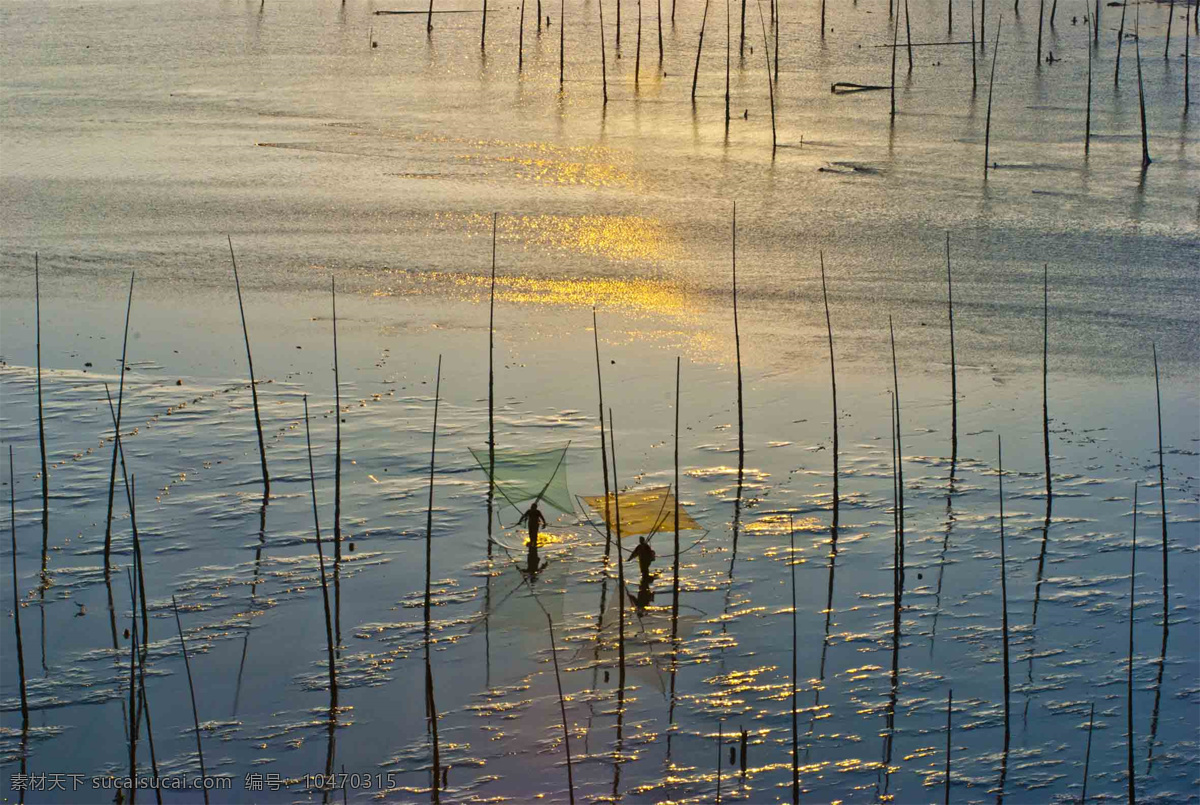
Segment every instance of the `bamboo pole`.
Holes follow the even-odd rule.
[[[739,44],[739,59],[744,61],[745,49],[746,13],[746,0],[742,0],[741,5],[741,20]]]
[[[617,13],[616,14],[616,22],[615,43],[616,57],[620,60],[621,44],[621,0],[616,0]]]
[[[950,252],[950,232],[946,233],[946,253],[948,304],[948,314],[950,345],[951,377],[951,418],[952,422],[951,445],[952,450],[951,463],[951,474],[952,478],[956,466],[958,449],[957,414],[957,403],[958,399],[957,386],[956,355],[955,349],[952,280]]]
[[[27,732],[29,723],[28,703],[25,671],[23,655],[23,646],[20,615],[20,599],[18,589],[15,501],[15,477],[13,457],[13,446],[9,444],[10,484],[10,529],[12,557],[13,599],[13,613],[16,638],[17,659],[19,674],[22,721],[22,733]]]
[[[889,316],[889,329],[891,340],[891,346],[893,369],[893,386],[894,390],[896,458],[897,484],[897,507],[899,558],[899,581],[902,592],[905,575],[905,510],[904,495],[902,435],[900,398],[898,384],[898,367],[895,349],[894,329],[891,316]]]
[[[716,771],[717,776],[716,787],[716,804],[720,805],[721,801],[722,756],[723,740],[723,721],[719,721],[718,728],[718,745]]]
[[[1094,0],[1093,25],[1093,44],[1098,46],[1099,42],[1098,36],[1100,20],[1101,0]]]
[[[265,450],[259,406],[246,320],[240,287],[240,283],[231,238],[227,235],[235,281],[246,349],[256,427],[258,439],[263,483],[263,491],[264,501],[269,501],[270,482],[265,455]],[[118,402],[118,415],[120,412],[120,406]]]
[[[658,53],[659,75],[662,73],[661,66],[663,63],[663,50],[662,27],[662,13],[661,0],[656,0],[657,6],[657,23],[658,45]]]
[[[1050,458],[1050,445],[1048,403],[1048,264],[1044,264],[1043,325],[1043,365],[1042,369],[1043,391],[1043,431],[1046,493],[1048,502],[1052,497],[1052,482]]]
[[[944,801],[945,805],[949,805],[950,801],[951,771],[952,733],[952,718],[953,692],[950,688],[948,695],[946,715],[946,727],[947,731],[946,746],[944,790]]]
[[[487,0],[483,0],[483,7],[481,25],[481,29],[480,46],[481,52],[486,50],[486,26],[488,9],[487,6]]]
[[[1200,19],[1200,12],[1196,15],[1192,15],[1191,10],[1191,4],[1187,3],[1185,11],[1185,43],[1184,66],[1184,107],[1185,115],[1190,105],[1190,34],[1191,28],[1188,24],[1189,20]]]
[[[434,498],[434,480],[435,468],[437,423],[440,401],[440,380],[441,356],[439,354],[435,384],[435,403],[433,425],[431,432],[431,451],[429,479],[429,493],[428,498],[425,561],[426,578],[424,594],[424,619],[426,638],[427,640],[430,628],[431,590],[430,582],[431,574],[432,542],[432,514]]]
[[[797,608],[796,589],[794,524],[793,517],[789,514],[789,530],[790,542],[789,563],[791,583],[792,666],[791,671],[791,717],[792,739],[792,805],[798,805],[799,801],[798,721],[797,682],[798,675],[797,664]]]
[[[341,429],[340,380],[337,341],[336,293],[335,280],[331,277],[333,348],[335,385],[335,481],[333,539],[334,547],[334,573],[335,579],[340,577],[341,553],[341,472],[342,465],[341,456]],[[341,646],[340,621],[340,584],[335,584],[335,604],[336,645]]]
[[[610,445],[612,449],[612,464],[613,480],[612,491],[616,531],[616,550],[618,562],[619,631],[618,638],[619,662],[619,687],[623,691],[625,686],[626,672],[625,631],[625,608],[626,592],[623,568],[623,550],[621,546],[621,527],[619,503],[619,480],[617,466],[615,440],[612,411],[610,407],[608,422],[610,434]],[[606,520],[608,519],[607,496],[606,497]]]
[[[893,123],[896,112],[896,102],[895,93],[896,77],[895,79],[898,39],[899,17],[897,13],[894,18],[892,51],[891,56],[891,78],[889,87],[890,91],[890,117]]]
[[[112,513],[115,488],[117,457],[117,447],[115,441],[111,463],[103,558],[105,573],[109,573],[110,565]],[[122,352],[117,410],[117,430],[119,434],[123,399],[123,389],[127,352],[128,333],[132,302],[133,287],[135,272],[131,272],[130,286],[127,304]]]
[[[560,0],[560,76],[559,87],[561,93],[563,91],[565,79],[565,0]]]
[[[568,727],[565,706],[565,701],[563,693],[554,637],[553,623],[549,613],[545,612],[548,622],[551,645],[562,720],[564,743],[566,753],[569,789],[569,797],[571,805],[575,803],[572,762]]]
[[[1039,0],[1039,14],[1036,58],[1035,67],[1040,68],[1042,58],[1043,24],[1045,0]]]
[[[518,34],[518,75],[520,76],[523,71],[523,39],[525,12],[525,0],[521,0],[520,7]]]
[[[1136,569],[1138,484],[1135,480],[1133,500],[1131,562],[1129,616],[1129,642],[1127,668],[1127,761],[1128,797],[1130,805],[1134,805],[1136,798],[1136,790],[1134,770],[1134,753],[1133,744],[1134,740],[1133,721],[1133,664],[1134,642],[1134,600]]]
[[[694,106],[698,82],[698,77],[705,29],[710,0],[705,0],[705,4],[702,19],[702,23],[699,36],[696,58],[695,63],[691,96],[691,100]]]
[[[176,620],[185,667],[191,700],[194,723],[194,731],[202,781],[207,779],[204,763],[198,718],[198,714],[193,683],[185,640],[184,640],[178,606],[175,598],[172,594],[172,605]],[[203,786],[204,802],[208,804],[208,788]]]
[[[912,39],[911,32],[911,21],[908,0],[904,0],[904,11],[906,31],[906,42],[908,62],[908,73],[911,75],[913,68]]]
[[[427,20],[427,32],[431,32],[433,27],[432,22],[433,7],[434,3],[433,0],[430,0],[428,9]]]
[[[774,46],[774,81],[777,85],[779,81],[779,33],[780,25],[779,4],[778,0],[772,4],[773,10]],[[824,9],[825,5],[824,0],[822,0],[822,21],[824,18]]]
[[[832,476],[832,528],[835,535],[839,525],[840,496],[839,491],[839,447],[838,414],[836,384],[836,375],[831,320],[828,299],[824,264],[823,259],[823,250],[819,253],[823,299],[827,329],[830,361],[831,383],[832,427],[833,440],[832,449],[833,471]]]
[[[310,480],[314,525],[314,534],[317,547],[327,641],[327,661],[331,695],[336,696],[337,687],[334,654],[334,641],[331,622],[331,615],[320,530],[315,487],[315,473],[313,465],[307,396],[303,396],[307,450],[310,469]]]
[[[1159,470],[1160,506],[1162,525],[1163,590],[1163,620],[1164,636],[1169,627],[1169,601],[1168,597],[1169,587],[1167,511],[1165,500],[1165,474],[1163,456],[1161,398],[1156,346],[1152,343],[1152,351],[1155,375]]]
[[[488,377],[488,478],[489,482],[487,502],[488,532],[488,555],[490,560],[492,552],[492,541],[491,534],[494,502],[495,448],[494,407],[494,310],[496,279],[496,238],[498,213],[493,212],[491,278],[489,301]]]
[[[776,122],[773,83],[771,69],[769,43],[767,37],[765,24],[762,13],[761,4],[761,0],[756,0],[762,31],[764,46],[764,56],[766,60],[766,72],[768,80],[769,97],[771,114],[772,130],[772,156],[774,157],[777,145]]]
[[[730,1],[730,0],[726,0],[727,33],[726,40],[725,103],[725,125],[726,135],[728,135],[730,120],[730,77],[731,45]]]
[[[988,174],[990,147],[990,125],[994,86],[996,59],[998,52],[998,47],[1000,30],[1002,23],[1002,14],[998,18],[997,29],[995,39],[991,69],[985,132],[985,145],[984,178],[986,182]]]
[[[732,216],[732,238],[731,245],[733,322],[734,326],[736,366],[737,374],[738,445],[739,460],[738,467],[739,487],[741,482],[744,465],[744,428],[743,385],[740,344],[740,337],[737,298],[737,276],[736,253],[737,238],[736,215],[736,201],[734,201]]]
[[[1126,16],[1127,2],[1122,2],[1122,12],[1117,40],[1117,49],[1115,61],[1114,76],[1114,86],[1119,86],[1119,75],[1121,55],[1125,21]]]
[[[45,586],[47,582],[45,575],[45,559],[48,548],[49,501],[48,486],[48,472],[44,423],[41,358],[40,317],[40,275],[38,255],[35,251],[35,307],[36,333],[35,337],[36,349],[38,414],[38,430],[41,467],[42,511],[42,549],[43,563],[41,585]]]
[[[953,30],[952,18],[953,8],[953,0],[948,0],[947,19],[947,37],[949,38]]]
[[[599,407],[599,421],[601,436],[602,473],[606,502],[610,494],[608,467],[607,441],[605,431],[603,392],[600,357],[598,342],[598,327],[595,307],[593,305],[593,327],[596,361]],[[606,515],[605,522],[605,559],[607,560],[611,552],[612,540],[612,525]]]
[[[1091,120],[1093,59],[1092,46],[1085,42],[1088,53],[1088,61],[1087,80],[1086,103],[1085,144],[1085,160],[1090,154]]]
[[[1087,800],[1087,789],[1090,761],[1090,753],[1092,741],[1092,736],[1094,724],[1094,701],[1090,706],[1090,710],[1087,741],[1085,752],[1085,762],[1081,797],[1080,802],[1085,804]]]
[[[976,46],[974,0],[971,0],[970,6],[971,22],[971,47],[972,69],[972,97],[974,97],[974,93],[977,87]]]
[[[602,92],[603,102],[606,106],[608,100],[607,85],[606,51],[604,35],[603,0],[597,0],[600,24],[599,38],[601,54],[602,76]],[[617,1],[619,8],[619,0]]]
[[[635,89],[638,85],[640,80],[640,59],[642,31],[642,7],[641,0],[637,0],[637,29],[636,40],[635,63]]]
[[[677,356],[675,419],[674,438],[674,477],[673,482],[675,493],[675,497],[673,517],[674,544],[672,594],[672,614],[673,624],[677,624],[679,605],[679,566],[680,544],[679,536],[680,506],[679,444],[681,359]]]
[[[131,614],[132,632],[125,630],[130,636],[129,692],[128,711],[130,723],[129,728],[129,759],[130,765],[129,780],[137,780],[137,761],[136,754],[139,741],[139,734],[141,711],[137,705],[136,692],[136,666],[138,642],[137,625],[137,608],[134,602],[134,586],[130,570],[126,567],[131,599]],[[129,799],[130,805],[134,805],[136,801],[136,787],[130,789]]]
[[[1140,3],[1135,13],[1135,57],[1137,68],[1139,106],[1140,110],[1142,157],[1141,167],[1144,171],[1151,163],[1148,147],[1148,131],[1142,70],[1140,55]]]
[[[1003,677],[1004,699],[1005,746],[1007,747],[1010,730],[1010,684],[1007,594],[1006,561],[1005,536],[1004,532],[1002,447],[999,434],[997,439],[998,449],[998,473],[1000,516],[1001,570],[1002,614]]]
[[[147,649],[148,637],[148,621],[143,567],[138,537],[134,530],[135,560],[138,572],[143,623],[142,636],[142,650],[138,659],[139,679],[139,709],[145,713],[147,737],[151,760],[152,780],[157,781],[159,777],[149,701],[145,683],[145,667],[148,653]],[[136,507],[135,487],[131,486],[127,488],[132,521]],[[154,787],[156,802],[162,804],[161,788],[156,784]],[[138,641],[138,633],[135,618],[132,638],[135,645]],[[136,612],[137,605],[136,598],[130,602]]]

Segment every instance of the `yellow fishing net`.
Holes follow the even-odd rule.
[[[637,491],[622,492],[617,500],[614,494],[595,496],[585,496],[581,499],[616,532],[618,501],[620,513],[620,532],[622,537],[639,536],[661,532],[673,533],[675,529],[675,515],[676,499],[669,486],[660,486]],[[680,505],[679,530],[704,530]]]

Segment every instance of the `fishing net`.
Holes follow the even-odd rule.
[[[614,494],[595,496],[586,496],[581,499],[616,532],[617,517],[616,512],[618,501],[620,513],[620,532],[622,537],[641,536],[662,532],[674,533],[675,527],[675,515],[676,501],[670,486],[660,486],[634,492],[628,491],[620,493],[619,502]],[[704,530],[701,526],[680,506],[678,530]]]
[[[567,484],[567,466],[566,455],[570,442],[561,447],[549,449],[528,451],[509,449],[495,449],[494,454],[494,469],[489,473],[489,457],[487,448],[479,450],[468,448],[485,473],[489,474],[495,490],[510,504],[519,509],[525,508],[521,505],[534,500],[548,505],[566,514],[574,513],[572,497]]]

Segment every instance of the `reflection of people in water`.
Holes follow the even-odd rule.
[[[639,618],[645,615],[646,607],[654,601],[655,594],[651,589],[652,578],[648,575],[643,575],[641,579],[636,597],[632,595],[629,596],[632,603],[635,609],[636,614]]]
[[[523,514],[517,524],[527,523],[529,531],[528,543],[527,572],[533,574],[540,571],[538,549],[539,531],[547,522],[539,509],[536,499],[527,511]]]
[[[639,544],[630,555],[630,559],[636,559],[639,563],[643,585],[645,585],[651,577],[650,568],[652,563],[657,556],[644,537],[639,537]]]

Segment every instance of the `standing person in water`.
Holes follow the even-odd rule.
[[[643,583],[651,579],[651,575],[650,570],[651,564],[657,556],[644,537],[639,537],[639,545],[630,553],[630,559],[638,559]]]
[[[536,499],[527,511],[523,514],[517,524],[527,523],[529,531],[528,545],[527,572],[531,574],[539,572],[539,558],[538,549],[539,529],[548,523],[539,510]]]

